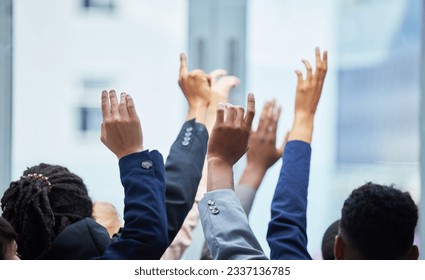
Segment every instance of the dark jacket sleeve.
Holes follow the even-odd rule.
[[[301,141],[289,141],[286,146],[283,157],[283,162],[278,182],[272,202],[271,211],[271,219],[268,230],[267,238],[271,251],[271,259],[292,260],[301,260],[312,259],[307,250],[306,220],[307,198],[311,152],[311,148],[309,144]]]
[[[206,127],[202,124],[196,123],[194,119],[185,122],[170,150],[169,156],[167,158],[165,167],[166,185],[166,207],[168,223],[168,240],[170,244],[178,233],[188,213],[193,205],[199,183],[202,175],[202,171],[207,149],[208,133]]]
[[[125,192],[124,205],[124,219],[125,223],[120,234],[116,236],[111,244],[106,249],[104,254],[100,259],[159,259],[168,246],[167,222],[165,206],[165,180],[163,159],[161,155],[158,151],[143,151],[143,152],[131,154],[124,157],[119,161],[121,180]]]

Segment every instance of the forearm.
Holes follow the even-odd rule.
[[[306,221],[307,201],[307,194],[308,186],[311,151],[310,145],[304,142],[298,141],[290,141],[285,148],[282,167],[278,182],[273,199],[272,204],[271,218],[267,235],[267,240],[271,249],[271,259],[311,259],[307,249]]]
[[[182,256],[187,248],[192,244],[193,234],[193,229],[197,226],[199,219],[198,203],[194,203],[192,208],[189,212],[180,230],[173,241],[164,254],[161,258],[161,260],[179,260]]]
[[[262,249],[250,227],[245,213],[238,199],[233,191],[228,189],[222,189],[206,193],[204,198],[199,202],[199,211],[206,241],[211,251],[213,259],[227,260],[267,259]]]
[[[302,114],[296,114],[294,120],[292,128],[289,134],[288,141],[299,140],[307,143],[311,143],[312,141],[313,130],[314,122],[314,115]]]
[[[239,185],[249,186],[255,189],[256,190],[258,189],[265,175],[266,171],[265,169],[256,164],[249,164],[249,162],[244,170],[239,182]]]
[[[165,167],[166,179],[166,198],[167,212],[169,239],[170,244],[181,227],[187,214],[192,207],[201,177],[203,167],[207,148],[208,134],[204,125],[195,122],[195,120],[191,120],[186,122],[183,126],[171,148]]]
[[[165,250],[168,244],[167,223],[165,205],[165,184],[163,158],[159,152],[155,151],[146,151],[134,154],[123,157],[120,161],[121,180],[125,190],[124,209],[124,217],[125,223],[121,233],[117,240],[107,248],[102,258],[107,259],[159,259],[162,254]]]

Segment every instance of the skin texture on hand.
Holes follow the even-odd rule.
[[[307,60],[302,60],[307,70],[307,75],[305,80],[300,70],[295,71],[298,78],[296,94],[294,123],[289,136],[289,141],[294,140],[298,140],[311,143],[313,130],[314,118],[319,100],[320,100],[323,85],[327,70],[327,52],[325,51],[322,58],[321,56],[319,48],[316,48],[316,67],[314,73],[310,64]]]
[[[208,152],[207,156],[208,166],[208,191],[227,188],[233,189],[233,166],[245,153],[247,149],[248,141],[254,115],[255,115],[255,97],[251,92],[248,96],[247,109],[246,115],[244,108],[237,106],[219,104],[217,107],[217,113],[216,122],[212,130],[210,139],[208,145]]]
[[[103,121],[101,127],[101,142],[107,147],[120,159],[125,156],[134,153],[139,152],[143,150],[143,137],[141,125],[135,107],[132,97],[123,92],[121,94],[119,104],[115,91],[110,89],[109,93],[105,90],[102,93],[101,102]]]
[[[178,81],[179,85],[185,96],[187,100],[189,105],[189,109],[187,117],[187,120],[195,118],[197,122],[201,123],[205,123],[205,114],[211,99],[211,83],[209,75],[202,70],[198,69],[193,70],[189,72],[188,69],[186,55],[182,53],[180,56],[180,68]]]
[[[257,131],[252,131],[249,138],[247,156],[247,164],[238,185],[249,186],[257,190],[259,187],[268,169],[281,157],[288,138],[288,132],[286,135],[285,139],[279,148],[276,147],[276,139],[277,127],[281,112],[281,106],[276,106],[275,100],[265,102],[258,126]]]

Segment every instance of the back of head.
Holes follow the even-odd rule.
[[[9,248],[17,238],[17,235],[13,228],[9,223],[8,221],[1,217],[0,218],[0,260],[4,260],[7,259],[8,252]]]
[[[2,216],[8,220],[16,231],[18,235],[17,240],[19,253],[23,259],[39,259],[48,252],[53,241],[60,232],[67,226],[86,217],[92,217],[92,202],[88,194],[87,188],[80,177],[72,173],[66,168],[61,166],[45,164],[43,163],[27,169],[23,174],[19,180],[12,182],[1,200]]]
[[[96,221],[100,224],[105,227],[111,237],[116,233],[118,233],[122,225],[118,212],[112,203],[107,202],[103,201],[95,201],[93,211],[93,216]]]
[[[324,234],[321,247],[322,255],[323,260],[335,260],[334,252],[334,248],[335,238],[338,234],[339,226],[339,220],[340,222],[339,218],[338,220],[332,223],[327,229]]]
[[[414,237],[414,233],[418,218],[418,209],[408,192],[402,192],[396,189],[392,186],[386,186],[374,184],[370,182],[353,191],[343,204],[339,233],[348,247],[356,251],[358,256],[363,259],[374,259],[389,260],[406,259],[412,249]]]

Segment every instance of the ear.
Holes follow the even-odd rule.
[[[340,235],[336,235],[335,238],[334,248],[334,252],[335,260],[341,260],[345,259],[344,252],[344,243],[341,236]]]
[[[418,260],[419,256],[419,250],[417,246],[418,245],[413,245],[411,250],[407,258],[409,260]]]

